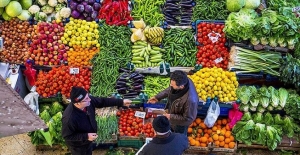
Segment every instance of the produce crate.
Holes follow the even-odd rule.
[[[118,140],[118,147],[129,147],[138,148],[138,149],[142,147],[144,145],[144,141],[137,139],[125,139],[121,140]]]
[[[210,151],[208,147],[203,147],[193,146],[189,146],[187,150],[185,150],[183,154],[185,155],[190,154],[202,154],[203,155],[204,154],[208,154]]]
[[[163,109],[165,108],[166,104],[162,103],[151,104],[145,103],[143,105],[144,109],[148,108],[152,108]]]
[[[223,117],[227,117],[229,113],[229,111],[231,108],[224,107],[220,107],[220,115],[219,116]],[[202,108],[200,111],[198,106],[197,116],[206,116],[207,114],[208,108]]]
[[[206,22],[207,23],[221,24],[224,25],[225,23],[225,21],[223,20],[198,20],[195,22],[196,36],[198,33],[197,25],[200,23]],[[196,38],[196,44],[197,46],[201,46],[202,44],[199,42],[198,41],[197,36]]]
[[[56,101],[61,103],[63,100],[62,94],[59,92],[58,91],[57,95],[53,96],[54,97],[43,98],[39,97],[38,100],[39,103],[51,103]]]
[[[218,153],[235,153],[238,147],[238,146],[237,142],[235,146],[233,149],[227,148],[216,147],[212,144],[209,144],[211,149],[211,151],[213,154]]]
[[[165,69],[168,74],[169,74],[175,71],[176,70],[180,70],[185,72],[188,73],[195,69],[195,67],[171,67],[169,63],[166,63],[165,65]]]

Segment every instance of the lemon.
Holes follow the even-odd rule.
[[[206,87],[207,90],[211,90],[211,87],[209,86]]]
[[[213,86],[213,90],[218,90],[218,88],[215,84],[215,86]]]
[[[220,86],[220,82],[216,82],[216,86],[220,87],[218,86]]]
[[[218,91],[214,91],[214,95],[219,95],[219,92]]]

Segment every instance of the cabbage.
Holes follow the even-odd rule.
[[[0,3],[0,7],[4,7],[9,4],[10,0],[1,0]]]
[[[21,0],[19,1],[21,5],[23,10],[28,10],[29,8],[32,4],[32,0]]]
[[[22,10],[22,13],[18,16],[17,16],[20,20],[24,20],[24,21],[29,19],[31,16],[28,10]]]
[[[226,4],[227,10],[229,10],[231,12],[236,12],[240,10],[245,4],[245,0],[226,0]]]
[[[16,17],[22,13],[22,7],[20,3],[16,1],[11,1],[5,8],[7,15],[9,15],[11,17]]]
[[[4,11],[4,8],[0,8],[0,14],[1,16]]]
[[[258,7],[260,4],[261,3],[260,0],[245,0],[245,4],[244,8],[253,9],[259,8]]]
[[[9,16],[9,14],[8,16],[6,12],[3,12],[2,16],[4,20],[8,21],[12,19],[13,18]]]

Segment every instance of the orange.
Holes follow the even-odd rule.
[[[195,142],[195,146],[200,146],[200,142],[196,140]]]
[[[228,144],[229,148],[233,149],[235,146],[235,142],[231,142]]]
[[[217,120],[217,125],[221,125],[222,123],[222,121],[221,120]]]
[[[221,123],[223,124],[221,125],[226,125],[227,123],[227,119],[222,119]]]
[[[231,142],[230,138],[225,138],[225,143],[228,144]]]
[[[222,147],[225,145],[225,142],[223,141],[219,143],[219,146]]]
[[[222,129],[220,132],[221,135],[225,135],[226,131],[227,130]]]
[[[200,134],[203,133],[202,129],[198,129],[197,132],[198,133]]]
[[[219,136],[218,139],[220,142],[225,140],[224,136]]]
[[[200,143],[201,148],[202,147],[206,147],[207,145],[207,143]]]
[[[227,131],[230,131],[230,127],[228,123],[225,128],[226,128]]]
[[[218,128],[215,126],[213,126],[212,131],[217,131]]]
[[[212,131],[211,129],[208,129],[207,132],[209,135],[213,132]]]
[[[213,141],[212,137],[209,137],[208,140],[208,142],[213,142]]]
[[[201,122],[201,119],[200,118],[196,118],[195,122],[198,124],[202,123]]]
[[[230,138],[231,142],[234,142],[235,139],[231,134]]]
[[[207,143],[208,139],[207,137],[201,137],[201,142],[203,143]]]
[[[187,133],[190,134],[194,131],[193,130],[192,128],[188,128],[188,129]]]
[[[209,138],[210,136],[206,133],[205,132],[204,137]]]
[[[219,146],[220,142],[218,141],[214,141],[214,144],[217,146]]]
[[[192,139],[190,142],[190,145],[194,146],[196,144],[196,140]]]
[[[230,145],[226,144],[225,143],[224,148],[229,148],[229,146]]]
[[[219,138],[220,137],[216,134],[215,133],[212,137],[213,140],[217,141]]]
[[[231,132],[230,131],[226,131],[225,133],[225,137],[228,138],[230,138],[231,134]]]
[[[205,124],[202,122],[198,125],[203,129],[206,129],[207,128]]]

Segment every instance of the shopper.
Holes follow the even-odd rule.
[[[165,108],[168,114],[164,114],[170,121],[173,131],[177,133],[181,133],[187,135],[187,131],[188,127],[195,119],[197,115],[197,110],[199,99],[195,87],[193,83],[187,76],[187,74],[182,71],[176,70],[171,74],[170,79],[170,87],[169,87],[161,92],[155,96],[150,98],[148,101],[150,103],[156,103],[160,100],[166,98],[168,99],[167,103]]]
[[[92,142],[98,137],[97,132],[97,124],[95,118],[95,108],[109,107],[114,106],[128,106],[131,104],[131,100],[125,99],[124,100],[118,99],[105,98],[95,97],[89,95],[86,90],[80,87],[73,87],[70,94],[71,102],[65,110],[63,114],[62,121],[62,135],[72,155],[92,155]]]
[[[155,137],[147,144],[146,144],[138,154],[139,155],[181,155],[188,147],[188,140],[186,136],[182,134],[176,133],[172,133],[170,129],[170,124],[168,119],[164,116],[158,116],[153,120],[152,124],[155,131]]]

